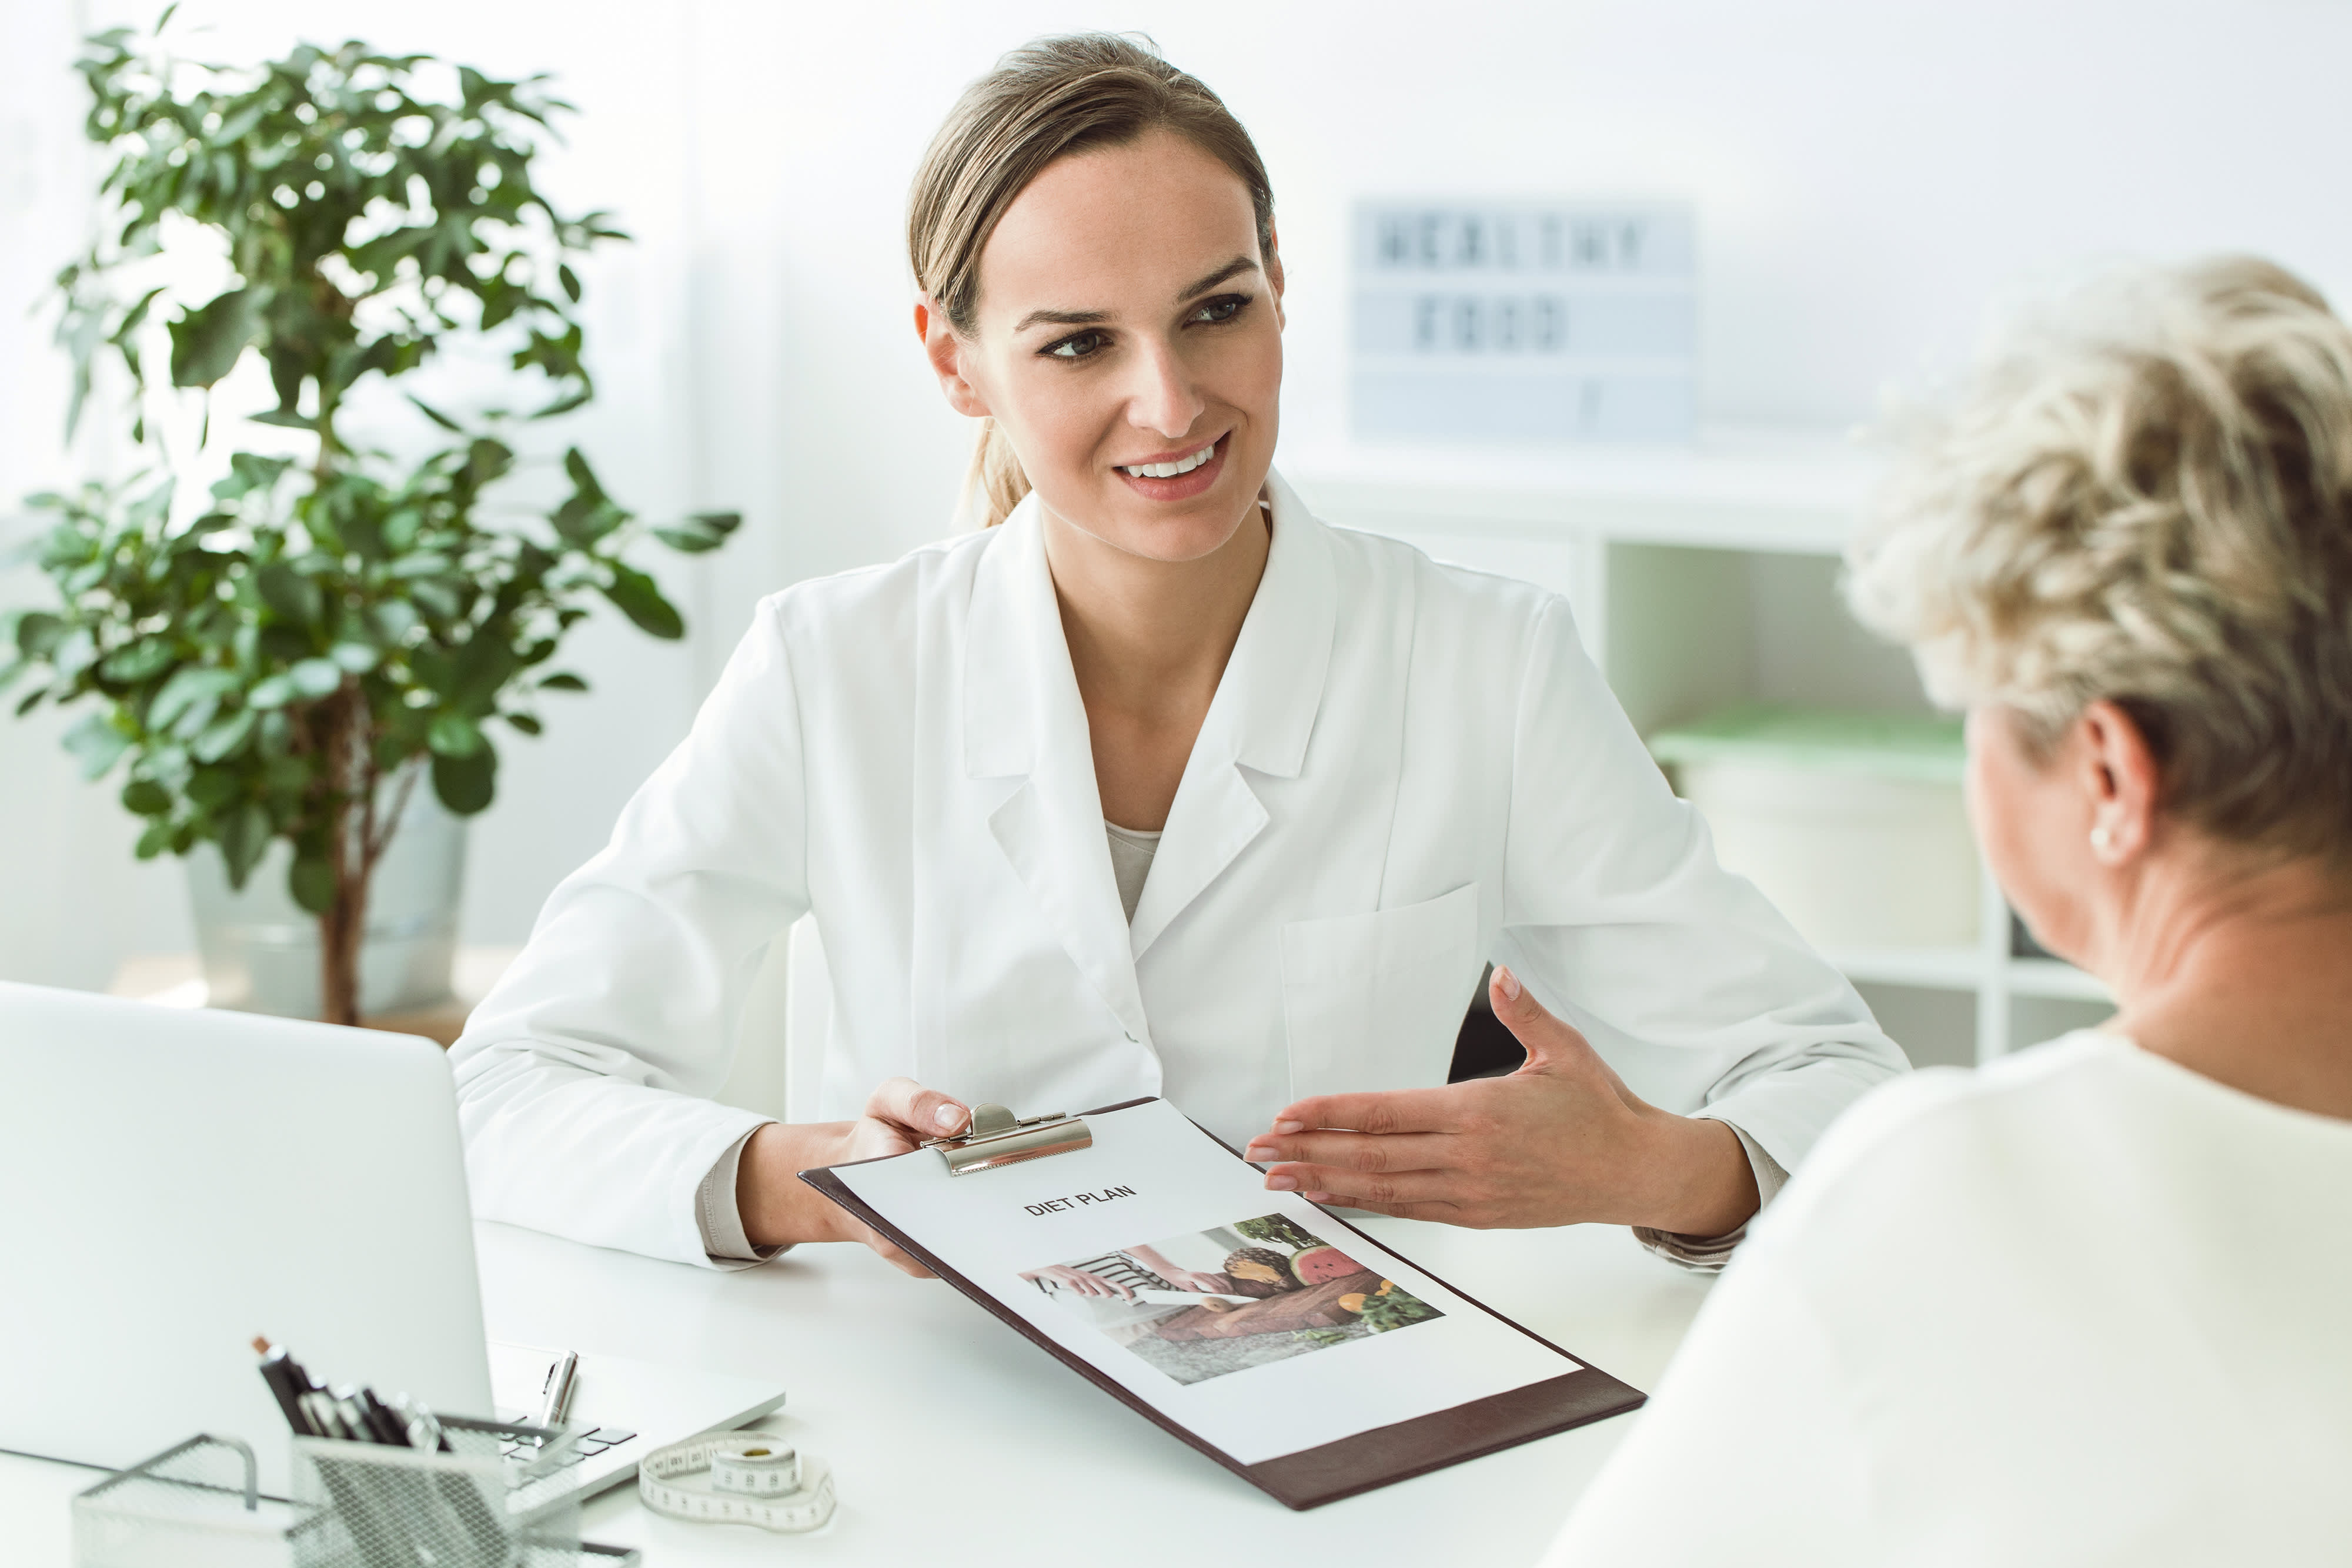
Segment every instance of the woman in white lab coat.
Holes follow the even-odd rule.
[[[917,329],[950,403],[988,422],[978,478],[996,527],[767,599],[688,738],[625,809],[609,846],[553,892],[526,948],[454,1049],[474,1197],[480,1214],[663,1258],[727,1263],[801,1239],[873,1239],[793,1177],[797,1169],[908,1147],[985,1102],[1055,1112],[1159,1093],[1236,1145],[1260,1134],[1272,1184],[1476,1224],[1630,1223],[1690,1259],[1716,1259],[1844,1104],[1904,1065],[1853,991],[1748,884],[1717,867],[1703,824],[1671,795],[1580,644],[1565,602],[1531,586],[1435,565],[1402,543],[1327,528],[1275,474],[1284,282],[1265,174],[1245,133],[1206,89],[1126,40],[1089,35],[1019,50],[965,94],[925,159],[909,207]],[[744,994],[771,944],[812,909],[822,930],[835,999],[819,1123],[785,1125],[706,1099],[728,1073]],[[1489,960],[1582,1032],[1547,1036],[1511,1078],[1444,1088],[1456,1027]]]

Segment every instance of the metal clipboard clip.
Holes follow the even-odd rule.
[[[1092,1145],[1092,1134],[1083,1119],[1060,1113],[1017,1119],[1010,1109],[994,1103],[974,1106],[970,1124],[962,1133],[925,1141],[919,1147],[939,1149],[951,1177],[1087,1148]]]

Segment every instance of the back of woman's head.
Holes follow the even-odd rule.
[[[1848,598],[1864,622],[1916,648],[1932,693],[1949,704],[2000,704],[2018,716],[2028,749],[2045,752],[2089,702],[2115,700],[2143,730],[2161,767],[2163,810],[2219,838],[2280,852],[2352,858],[2352,333],[2305,283],[2261,259],[2231,257],[2111,279],[2069,302],[2065,313],[2011,337],[1952,410],[1927,427],[1888,489],[1888,504],[1853,552]]]
[[[1146,43],[1112,34],[1092,33],[1041,39],[1005,55],[992,71],[971,84],[950,112],[919,166],[908,198],[908,247],[914,277],[957,332],[969,336],[975,329],[981,292],[980,258],[1004,212],[1036,176],[1056,159],[1098,148],[1126,145],[1156,130],[1181,136],[1231,169],[1251,194],[1261,252],[1272,248],[1273,198],[1265,166],[1246,131],[1205,85],[1160,58]],[[991,423],[983,429],[974,470],[989,525],[1001,522],[1029,487],[1009,444]]]

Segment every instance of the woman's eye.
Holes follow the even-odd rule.
[[[1092,356],[1101,349],[1107,340],[1102,333],[1096,331],[1087,331],[1076,334],[1049,345],[1043,350],[1045,354],[1068,360],[1078,360]]]
[[[1241,295],[1229,295],[1217,298],[1204,303],[1192,317],[1192,321],[1209,324],[1220,323],[1234,319],[1250,302],[1249,297]]]

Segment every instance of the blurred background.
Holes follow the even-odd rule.
[[[1945,810],[1841,915],[1853,865],[1790,887],[1832,860],[1772,779],[1812,765],[1951,790],[1927,730],[1857,731],[1854,716],[1926,714],[1908,665],[1849,627],[1832,595],[1836,545],[1868,490],[1872,457],[1844,441],[1892,386],[1923,386],[1963,363],[1987,311],[2105,262],[2244,248],[2273,256],[2340,300],[2352,278],[2352,211],[2336,195],[2335,156],[2352,141],[2352,7],[2334,0],[1991,0],[1900,6],[1858,0],[1490,0],[1053,5],[990,0],[854,5],[682,0],[659,7],[585,0],[189,0],[172,25],[183,52],[226,63],[280,56],[298,39],[429,52],[508,76],[547,71],[581,111],[541,162],[545,187],[569,209],[608,208],[635,237],[582,269],[597,402],[547,436],[589,448],[613,493],[646,515],[739,508],[745,523],[723,551],[654,563],[689,622],[685,640],[653,644],[612,616],[583,627],[572,659],[595,691],[548,707],[545,737],[507,744],[498,803],[473,826],[458,933],[469,948],[519,945],[550,886],[601,844],[621,803],[681,736],[761,596],[801,580],[890,558],[952,529],[971,432],[940,400],[910,332],[901,208],[912,165],[954,94],[1007,47],[1052,30],[1137,28],[1221,94],[1253,132],[1272,172],[1290,286],[1283,468],[1333,521],[1400,532],[1441,554],[1562,587],[1637,722],[1774,892],[1830,911],[1805,916],[1916,1057],[1962,1061],[2097,1013],[2096,988],[2013,945],[2004,914],[1969,882],[1913,930],[1874,903],[1950,876]],[[1350,416],[1355,225],[1362,204],[1486,204],[1666,203],[1694,225],[1693,439],[1643,444],[1365,440]],[[68,374],[45,292],[92,231],[102,155],[84,139],[79,37],[156,14],[96,0],[6,0],[0,6],[0,504],[135,463],[100,394],[72,446],[63,440]],[[104,989],[133,961],[193,948],[182,865],[131,858],[139,823],[59,748],[69,715],[0,717],[0,978]],[[215,391],[215,421],[268,406],[268,379],[251,363]],[[53,592],[36,570],[0,572],[0,610]],[[1760,700],[1798,724],[1761,734],[1737,716]]]

